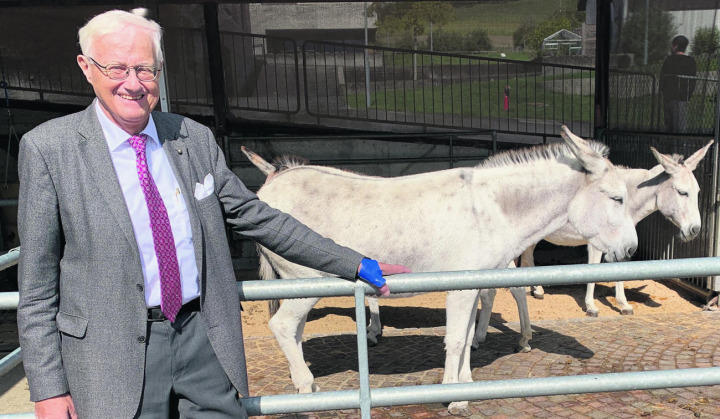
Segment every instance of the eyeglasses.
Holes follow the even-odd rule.
[[[158,68],[154,66],[129,66],[121,64],[109,64],[105,66],[100,65],[98,62],[91,57],[87,56],[98,68],[106,76],[113,80],[122,81],[128,78],[131,68],[135,71],[138,80],[145,82],[149,82],[156,79],[161,68]]]

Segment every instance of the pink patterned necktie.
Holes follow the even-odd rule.
[[[179,268],[174,240],[166,208],[148,168],[146,156],[146,145],[147,137],[144,133],[133,137],[128,140],[136,154],[136,166],[140,184],[145,197],[149,212],[150,224],[159,268],[161,292],[161,309],[163,314],[173,323],[182,304],[182,295]]]

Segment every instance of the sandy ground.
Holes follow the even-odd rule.
[[[625,283],[627,297],[637,316],[659,313],[679,313],[699,311],[704,302],[671,282],[646,280]],[[436,292],[408,298],[381,299],[381,315],[384,328],[432,327],[445,325],[445,292]],[[585,317],[584,308],[585,285],[547,287],[545,300],[528,299],[531,320],[575,318]],[[322,299],[309,316],[305,330],[306,334],[344,332],[353,333],[355,329],[353,297],[338,297]],[[0,414],[32,411],[33,406],[28,400],[29,395],[23,369],[21,364],[0,379]],[[245,336],[272,336],[267,324],[268,318],[267,301],[244,302],[243,331]],[[501,289],[496,296],[491,323],[518,322],[517,308],[509,291]],[[615,303],[613,283],[601,283],[596,286],[596,303],[600,311],[599,316],[620,316]]]

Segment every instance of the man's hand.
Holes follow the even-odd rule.
[[[411,273],[410,269],[402,265],[396,265],[380,263],[374,260],[367,258],[363,259],[358,269],[358,277],[364,280],[377,289],[381,296],[388,296],[391,292],[382,275],[390,275],[402,273]]]
[[[35,403],[35,414],[37,419],[77,419],[77,416],[72,398],[69,393],[40,401]]]

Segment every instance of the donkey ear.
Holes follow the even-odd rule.
[[[650,148],[657,161],[662,165],[666,173],[673,175],[680,171],[681,165],[673,160],[672,157],[661,153],[651,146]]]
[[[714,140],[710,140],[708,144],[702,148],[697,151],[692,155],[685,160],[684,165],[686,167],[692,171],[696,168],[699,163],[705,156],[709,148],[714,142]]]
[[[561,128],[561,136],[568,145],[570,149],[575,155],[587,171],[592,174],[603,174],[608,167],[608,162],[602,155],[591,148],[584,139],[581,138],[572,133],[564,124]]]

